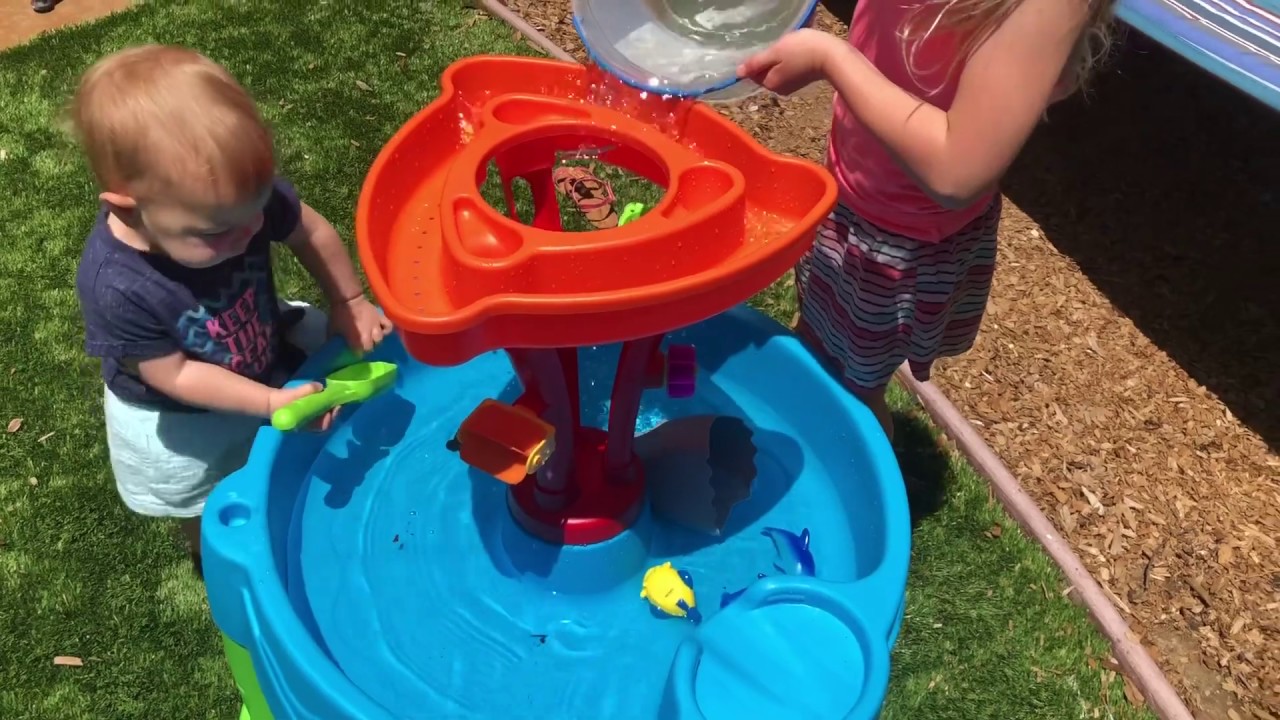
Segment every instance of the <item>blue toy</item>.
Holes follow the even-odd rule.
[[[815,562],[809,547],[810,535],[806,527],[799,536],[789,531],[773,527],[765,527],[761,534],[772,539],[777,555],[774,565],[779,571],[789,575],[811,577],[815,576]]]
[[[737,591],[722,593],[720,606],[722,609],[743,595],[748,588],[743,588]],[[763,579],[767,576],[763,573],[759,573],[756,579]]]
[[[767,527],[762,530],[761,534],[772,539],[777,557],[773,566],[785,574],[806,577],[815,577],[815,563],[809,547],[810,537],[808,529],[804,529],[799,536],[789,531],[777,528]],[[723,594],[721,600],[722,609],[744,594],[748,588],[744,588],[740,590]],[[767,576],[761,572],[756,578],[762,579]]]
[[[740,418],[750,427],[757,473],[750,497],[735,505],[718,539],[670,524],[643,508],[625,531],[605,543],[556,545],[533,537],[514,519],[508,486],[468,467],[446,447],[471,409],[487,398],[513,403],[522,387],[506,355],[488,352],[460,365],[436,367],[414,361],[395,335],[361,360],[397,364],[393,387],[340,415],[330,433],[283,433],[266,425],[258,434],[247,465],[218,485],[206,504],[203,531],[204,568],[211,610],[233,656],[245,659],[236,675],[253,719],[350,718],[385,720],[430,717],[584,717],[686,720],[811,717],[871,720],[877,716],[889,684],[889,655],[901,623],[910,549],[910,522],[902,478],[889,444],[871,412],[847,392],[794,336],[754,310],[741,307],[668,335],[670,343],[696,345],[701,374],[693,397],[679,401],[657,391],[644,394],[634,432],[643,434],[669,419],[702,414]],[[645,570],[666,563],[692,572],[701,588],[736,587],[750,558],[760,556],[761,527],[774,544],[781,571],[752,583],[721,609],[702,603],[703,622],[656,622],[636,604]],[[611,380],[624,357],[617,345],[577,350],[582,423],[599,426],[608,413]],[[337,342],[311,358],[298,379],[322,378],[337,360]],[[809,531],[822,542],[823,575],[814,577]],[[799,536],[778,528],[807,528]]]
[[[642,588],[640,597],[649,601],[652,613],[657,617],[685,617],[696,625],[702,621],[701,612],[697,609],[692,577],[687,572],[673,568],[670,561],[647,570],[642,580]]]

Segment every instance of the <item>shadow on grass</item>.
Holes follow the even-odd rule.
[[[935,433],[918,409],[893,411],[895,432],[893,446],[903,475],[913,528],[919,527],[920,522],[941,510],[946,501],[949,461],[945,452],[938,442]]]

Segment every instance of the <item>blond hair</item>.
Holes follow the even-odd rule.
[[[942,78],[950,79],[973,54],[1012,14],[1023,0],[922,0],[900,30],[904,55],[908,69],[918,75],[944,68],[920,68],[917,64],[917,53],[922,43],[935,33],[944,33],[959,38],[959,48]],[[1089,4],[1089,20],[1070,57],[1062,75],[1068,86],[1063,89],[1073,92],[1085,86],[1097,65],[1106,57],[1111,47],[1114,26],[1112,10],[1116,0],[1083,0]],[[941,87],[929,89],[935,93]]]
[[[259,194],[270,182],[276,169],[272,138],[251,97],[223,67],[198,53],[182,47],[150,45],[123,50],[100,60],[83,75],[70,109],[71,122],[101,188],[148,200],[160,197],[213,204],[242,202]]]

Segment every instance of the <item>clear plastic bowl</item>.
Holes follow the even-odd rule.
[[[787,32],[806,26],[815,11],[817,0],[573,0],[574,25],[591,59],[606,71],[633,87],[675,96],[700,97],[715,92],[722,99],[745,96],[754,90],[743,86],[737,93],[724,91],[739,83],[735,70],[743,60],[781,38]]]
[[[741,80],[725,88],[705,93],[699,96],[698,100],[711,104],[727,104],[735,102],[765,91],[764,88],[749,80]]]

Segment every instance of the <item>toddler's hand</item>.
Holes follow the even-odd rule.
[[[268,419],[278,410],[299,399],[319,392],[323,389],[323,385],[317,382],[312,382],[292,387],[273,389],[268,396]],[[309,422],[306,429],[321,432],[327,431],[332,425],[341,407],[337,407],[328,411]]]
[[[342,336],[353,351],[362,354],[371,351],[393,328],[389,320],[362,295],[346,302],[331,307],[330,322],[333,332]]]
[[[818,30],[806,28],[788,34],[768,48],[747,59],[738,69],[738,76],[752,81],[771,91],[781,95],[789,95],[824,77],[829,60],[849,47],[842,39]]]

